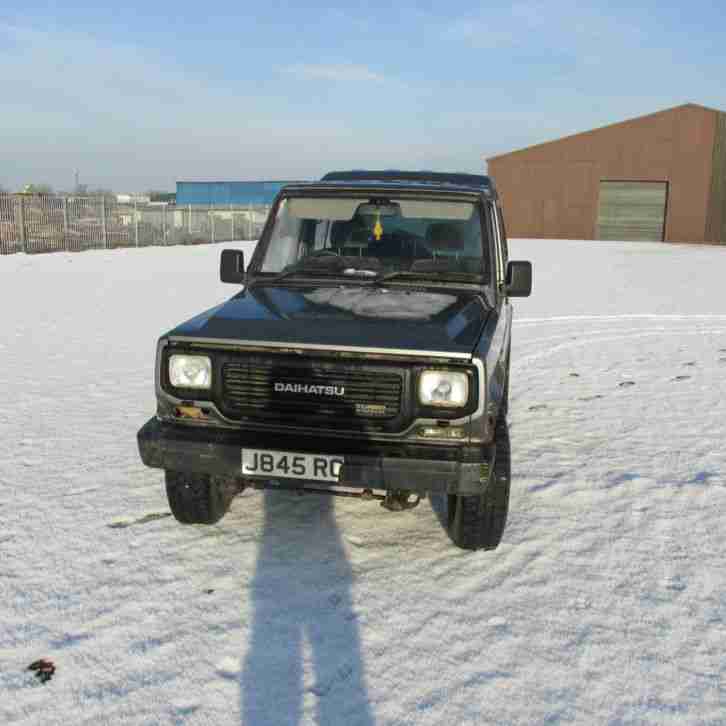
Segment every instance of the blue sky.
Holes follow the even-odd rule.
[[[316,178],[330,168],[416,168],[482,171],[484,157],[691,101],[726,110],[726,43],[722,42],[726,11],[720,3],[643,3],[554,1],[505,3],[378,2],[352,6],[305,2],[142,2],[131,0],[104,10],[98,3],[64,2],[5,1],[0,9],[0,185],[10,189],[31,181],[69,189],[76,167],[83,183],[118,190],[173,189],[176,179],[264,179]]]

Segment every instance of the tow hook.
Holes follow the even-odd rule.
[[[415,508],[419,503],[422,498],[418,495],[414,495],[409,490],[392,490],[387,492],[386,496],[381,503],[382,506],[390,511],[402,511]],[[415,499],[411,499],[412,495]]]

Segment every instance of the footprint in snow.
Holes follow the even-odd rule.
[[[488,619],[486,623],[490,627],[498,629],[506,628],[508,626],[508,622],[504,617],[495,616]]]
[[[92,638],[93,636],[87,633],[79,632],[77,633],[65,633],[61,636],[55,639],[50,641],[50,645],[53,649],[58,650],[75,647],[81,643]]]
[[[529,407],[528,408],[529,411],[535,411],[542,410],[547,408],[547,404],[536,404],[538,405],[533,405]]]
[[[687,375],[679,375],[672,379],[674,381],[680,381],[687,380],[691,378],[691,376]]]
[[[232,679],[236,679],[241,671],[241,664],[239,658],[225,657],[217,663],[216,668],[217,674],[223,678]]]
[[[694,361],[688,361],[690,362],[686,362],[682,365],[685,367],[694,367],[696,366],[696,362]]]
[[[623,388],[628,387],[635,385],[634,381],[627,380],[619,383],[619,387]]]
[[[146,638],[148,639],[138,641],[129,645],[129,652],[138,655],[146,655],[156,650],[160,647],[164,645],[164,641],[158,638]]]
[[[198,701],[190,700],[186,701],[182,700],[183,701],[172,701],[170,705],[175,712],[177,716],[182,717],[190,715],[196,712],[201,706]]]
[[[585,397],[579,398],[578,400],[587,402],[595,400],[604,398],[605,397],[601,394],[594,394],[596,395]]]
[[[581,375],[575,372],[570,372],[569,375],[569,377],[577,378]]]
[[[579,597],[574,599],[573,599],[568,603],[570,608],[576,610],[586,610],[592,608],[592,600],[586,597]]]
[[[354,673],[353,667],[348,663],[344,663],[326,680],[316,684],[308,690],[319,697],[325,697],[339,684],[346,683]]]
[[[676,592],[681,592],[686,589],[687,585],[683,578],[679,575],[675,575],[667,579],[663,583],[666,589]]]

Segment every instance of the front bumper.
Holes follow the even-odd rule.
[[[241,478],[241,452],[244,447],[301,453],[340,455],[345,457],[338,484],[347,487],[390,490],[403,489],[418,493],[480,494],[487,485],[493,466],[494,447],[442,446],[401,443],[384,443],[365,440],[332,440],[314,436],[306,437],[244,431],[236,431],[179,425],[163,422],[153,417],[139,430],[137,437],[141,460],[149,467]]]

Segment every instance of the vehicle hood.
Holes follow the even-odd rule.
[[[248,288],[226,302],[193,318],[174,329],[168,335],[207,340],[241,341],[260,344],[321,345],[345,348],[353,347],[395,349],[400,351],[467,354],[472,352],[490,311],[480,296],[474,293],[416,289],[326,285],[305,287],[259,286]]]

